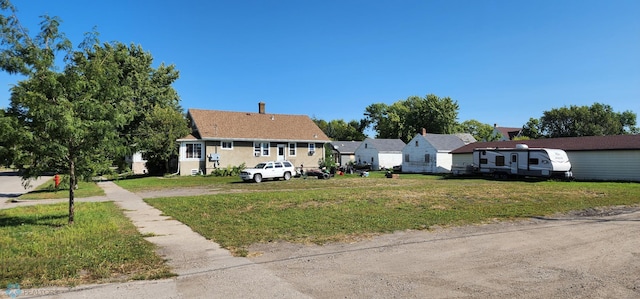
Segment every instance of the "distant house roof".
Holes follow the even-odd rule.
[[[498,127],[498,126],[494,124],[494,132],[498,133],[498,134],[502,135],[503,139],[507,140],[511,140],[515,137],[519,136],[521,134],[522,128],[510,127]]]
[[[378,150],[378,152],[396,152],[400,153],[406,144],[402,140],[398,139],[377,139],[367,138],[362,142],[369,144],[374,148]]]
[[[640,150],[640,135],[615,135],[611,136],[594,136],[576,137],[554,138],[530,140],[481,142],[470,144],[452,151],[453,154],[470,153],[476,148],[512,148],[519,144],[525,144],[532,148],[553,148],[562,149],[566,151],[584,151],[607,150]]]
[[[266,113],[236,112],[213,110],[189,109],[188,116],[192,121],[192,134],[178,140],[189,140],[193,138],[205,140],[240,140],[253,141],[258,140],[271,141],[294,141],[317,142],[329,142],[330,140],[318,126],[307,115],[293,115]]]
[[[342,154],[350,154],[355,153],[355,151],[362,142],[360,141],[335,141],[331,142],[332,145],[335,150]]]
[[[431,134],[430,133],[417,135],[423,137],[427,141],[438,151],[451,151],[455,149],[459,148],[468,144],[476,141],[474,137],[469,134],[465,133],[455,134]]]

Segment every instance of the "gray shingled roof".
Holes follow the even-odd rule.
[[[420,135],[427,141],[438,151],[451,151],[458,148],[462,147],[471,142],[475,142],[475,138],[474,138],[469,134],[451,134],[427,134],[425,135]],[[470,142],[464,142],[468,140]]]
[[[378,152],[401,152],[406,144],[402,140],[398,139],[374,139],[368,138],[362,143],[368,143],[374,148],[378,150]]]
[[[334,149],[338,151],[338,152],[342,154],[349,153],[355,153],[355,150],[363,143],[360,141],[332,141],[331,143]]]

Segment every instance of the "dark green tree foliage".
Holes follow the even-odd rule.
[[[88,179],[97,174],[108,172],[115,160],[138,151],[143,151],[155,161],[167,157],[176,151],[175,138],[186,135],[187,126],[178,103],[178,97],[171,85],[178,77],[177,71],[171,66],[161,65],[158,69],[151,68],[152,57],[139,46],[128,46],[118,43],[100,44],[95,33],[82,42],[80,51],[71,51],[70,42],[58,31],[59,19],[45,16],[41,24],[41,33],[32,40],[15,18],[14,9],[7,0],[0,0],[0,6],[7,14],[0,17],[2,40],[0,51],[0,68],[10,73],[18,73],[28,77],[11,89],[11,104],[7,112],[0,121],[0,125],[15,126],[11,134],[16,136],[11,146],[13,164],[22,171],[25,180],[53,171],[69,176],[69,224],[74,222],[74,187],[81,178]],[[65,65],[63,72],[58,72],[54,64],[57,52],[65,54]]]
[[[535,118],[530,118],[526,125],[523,126],[522,135],[532,139],[538,139],[544,137],[541,132],[542,130],[540,122],[540,120]]]
[[[332,120],[328,122],[324,120],[313,118],[313,120],[316,124],[327,136],[333,140],[361,141],[365,139],[364,128],[359,121],[353,120],[348,123],[341,119],[337,120]]]
[[[476,140],[481,141],[494,141],[499,140],[500,136],[492,133],[494,128],[492,125],[482,123],[476,120],[472,119],[473,120],[468,120],[463,122],[458,125],[456,131],[460,133],[468,133],[472,135]]]
[[[405,100],[397,101],[391,105],[387,105],[383,103],[376,103],[369,106],[365,109],[365,114],[364,124],[373,126],[377,134],[376,138],[383,138],[400,139],[407,143],[410,140],[423,128],[427,129],[427,133],[448,134],[456,132],[457,128],[457,119],[459,106],[457,102],[448,97],[441,98],[432,94],[430,94],[425,97],[412,96]]]
[[[545,111],[539,122],[539,130],[542,135],[549,138],[558,137],[597,136],[608,135],[615,135],[637,133],[636,122],[636,114],[630,111],[625,111],[621,113],[614,112],[611,106],[599,103],[595,103],[591,106],[578,106],[572,105],[568,107],[557,108],[549,111]]]

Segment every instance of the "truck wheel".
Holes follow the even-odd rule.
[[[253,179],[256,183],[260,183],[262,181],[262,177],[261,174],[255,174]]]
[[[289,172],[285,172],[283,177],[285,181],[286,180],[289,180],[291,177],[291,173]]]

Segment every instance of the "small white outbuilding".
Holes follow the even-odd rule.
[[[376,139],[366,138],[358,147],[355,151],[356,164],[361,165],[369,165],[371,170],[389,169],[402,164],[402,150],[405,144],[401,139]]]
[[[452,159],[451,151],[477,141],[472,135],[466,133],[456,134],[428,134],[424,128],[421,134],[417,134],[402,150],[403,159],[402,164],[402,172],[409,173],[448,173],[451,171]]]

